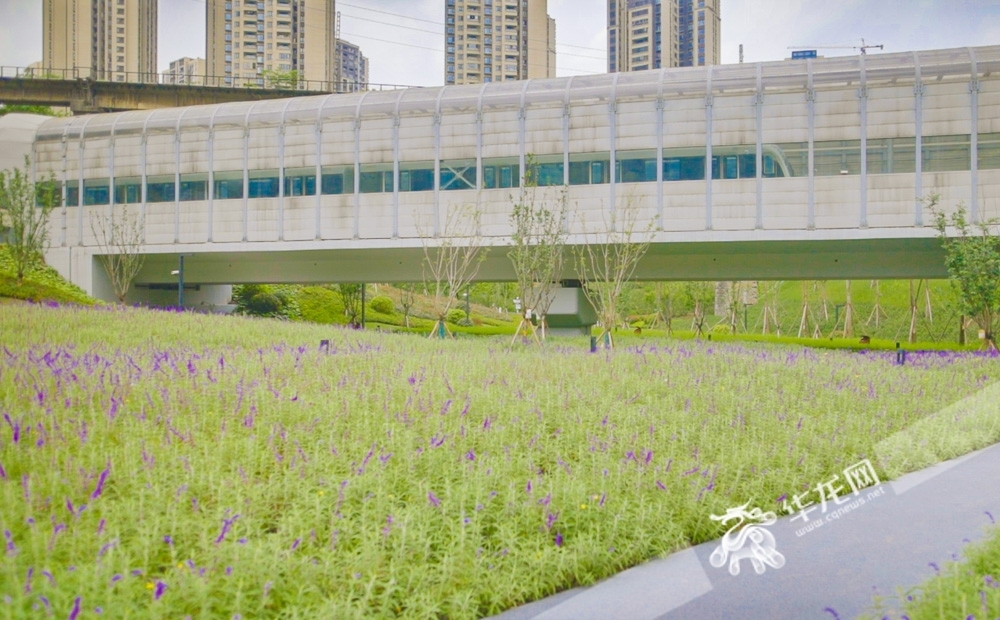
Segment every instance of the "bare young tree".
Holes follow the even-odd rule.
[[[23,170],[0,171],[0,234],[6,230],[6,241],[15,270],[17,283],[21,284],[26,273],[37,265],[44,263],[44,253],[48,247],[49,236],[48,223],[51,212],[61,204],[61,198],[58,185],[51,173],[47,179],[37,184],[31,181],[30,160],[25,157]]]
[[[98,258],[109,278],[116,298],[119,303],[123,303],[134,279],[142,267],[145,257],[142,252],[144,245],[144,221],[142,216],[126,207],[117,208],[113,206],[109,212],[101,213],[92,213],[90,220],[91,228],[100,251]]]
[[[456,301],[455,293],[464,289],[475,279],[488,252],[480,231],[481,212],[473,205],[461,205],[448,208],[442,236],[437,238],[421,234],[424,253],[425,286],[430,285],[434,298],[434,311],[437,318],[429,337],[437,336],[443,338],[451,334],[446,325],[447,314]]]
[[[400,293],[400,307],[402,308],[404,316],[405,327],[409,329],[410,325],[409,319],[411,312],[416,300],[415,289],[415,285],[410,283],[404,283],[396,285]]]
[[[338,290],[344,305],[344,310],[345,314],[348,318],[349,324],[353,327],[359,326],[358,317],[361,313],[362,284],[350,283],[342,283],[338,285]]]
[[[652,222],[642,228],[639,222],[639,205],[632,195],[624,198],[621,205],[610,213],[610,219],[606,221],[606,230],[595,238],[586,237],[583,245],[575,248],[576,270],[587,299],[592,305],[602,326],[601,338],[609,349],[614,347],[612,332],[619,318],[618,305],[624,287],[632,278],[639,262],[649,249],[654,228]]]
[[[518,198],[512,197],[513,206],[509,219],[512,230],[511,245],[508,255],[516,274],[518,290],[525,312],[516,331],[513,343],[521,333],[529,334],[536,343],[541,344],[535,326],[528,318],[530,310],[538,316],[544,340],[546,315],[554,300],[562,270],[566,237],[567,194],[564,187],[553,194],[539,189],[530,166]]]
[[[695,281],[697,282],[685,282],[685,293],[691,306],[693,313],[692,328],[695,334],[695,338],[700,338],[704,333],[704,329],[706,318],[706,313],[705,309],[711,302],[715,293],[715,286],[710,282]]]

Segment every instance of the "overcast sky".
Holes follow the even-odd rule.
[[[738,45],[743,43],[746,62],[779,60],[788,56],[788,46],[858,45],[862,37],[870,43],[883,44],[887,52],[1000,44],[1000,0],[722,0],[723,62],[738,62]],[[371,82],[428,86],[443,84],[443,0],[338,0],[337,6],[342,15],[342,37],[360,46],[371,63]],[[558,74],[562,75],[606,72],[606,0],[548,0],[549,14],[557,20]],[[204,57],[205,0],[160,0],[158,64],[162,70],[172,61],[183,56]],[[41,60],[41,0],[0,0],[0,65],[23,66]],[[820,50],[828,56],[856,53],[848,49]]]

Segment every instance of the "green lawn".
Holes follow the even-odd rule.
[[[893,366],[890,354],[857,354],[758,344],[680,341],[626,343],[618,351],[587,354],[584,338],[510,350],[504,337],[439,341],[413,335],[364,332],[294,322],[135,310],[0,305],[4,339],[0,360],[0,407],[10,418],[0,422],[0,528],[9,532],[10,550],[0,570],[0,595],[12,598],[2,609],[14,618],[37,615],[48,600],[56,616],[68,615],[77,599],[88,613],[98,606],[119,616],[196,617],[479,617],[599,579],[659,555],[716,537],[722,532],[710,516],[750,500],[765,509],[777,508],[777,500],[864,458],[877,459],[875,445],[1000,377],[996,359],[949,353],[916,355],[906,367]],[[330,339],[330,354],[318,352],[320,339]],[[979,444],[999,439],[978,433]]]

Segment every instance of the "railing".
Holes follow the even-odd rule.
[[[96,70],[89,67],[80,67],[59,69],[53,68],[31,68],[0,65],[0,79],[30,79],[67,81],[72,80],[88,80],[121,84],[160,84],[164,85],[224,88],[239,90],[259,89],[336,93],[347,93],[374,90],[396,90],[414,87],[409,85],[375,83],[344,80],[334,82],[326,81],[298,79],[293,81],[260,74],[255,78],[206,75],[191,75],[187,74],[174,76],[145,72],[108,72]]]

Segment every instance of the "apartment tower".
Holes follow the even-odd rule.
[[[555,22],[547,13],[547,0],[445,0],[445,85],[467,84],[552,77],[556,77]]]
[[[60,76],[122,82],[157,82],[157,0],[43,0],[43,50],[42,71]]]
[[[369,62],[358,46],[338,38],[336,45],[339,68],[340,83],[339,92],[356,92],[368,90],[369,78]]]
[[[162,83],[166,84],[191,85],[204,85],[205,67],[205,60],[200,58],[195,58],[183,57],[170,63],[169,69],[162,73]]]
[[[628,71],[721,64],[721,35],[720,0],[608,0],[608,72]]]
[[[335,0],[210,0],[206,5],[206,71],[213,79],[211,85],[240,87],[245,86],[264,86],[266,79],[274,80],[275,75],[296,71],[298,79],[314,83],[309,85],[311,89],[329,88],[338,81],[338,61],[336,51],[336,19]]]

